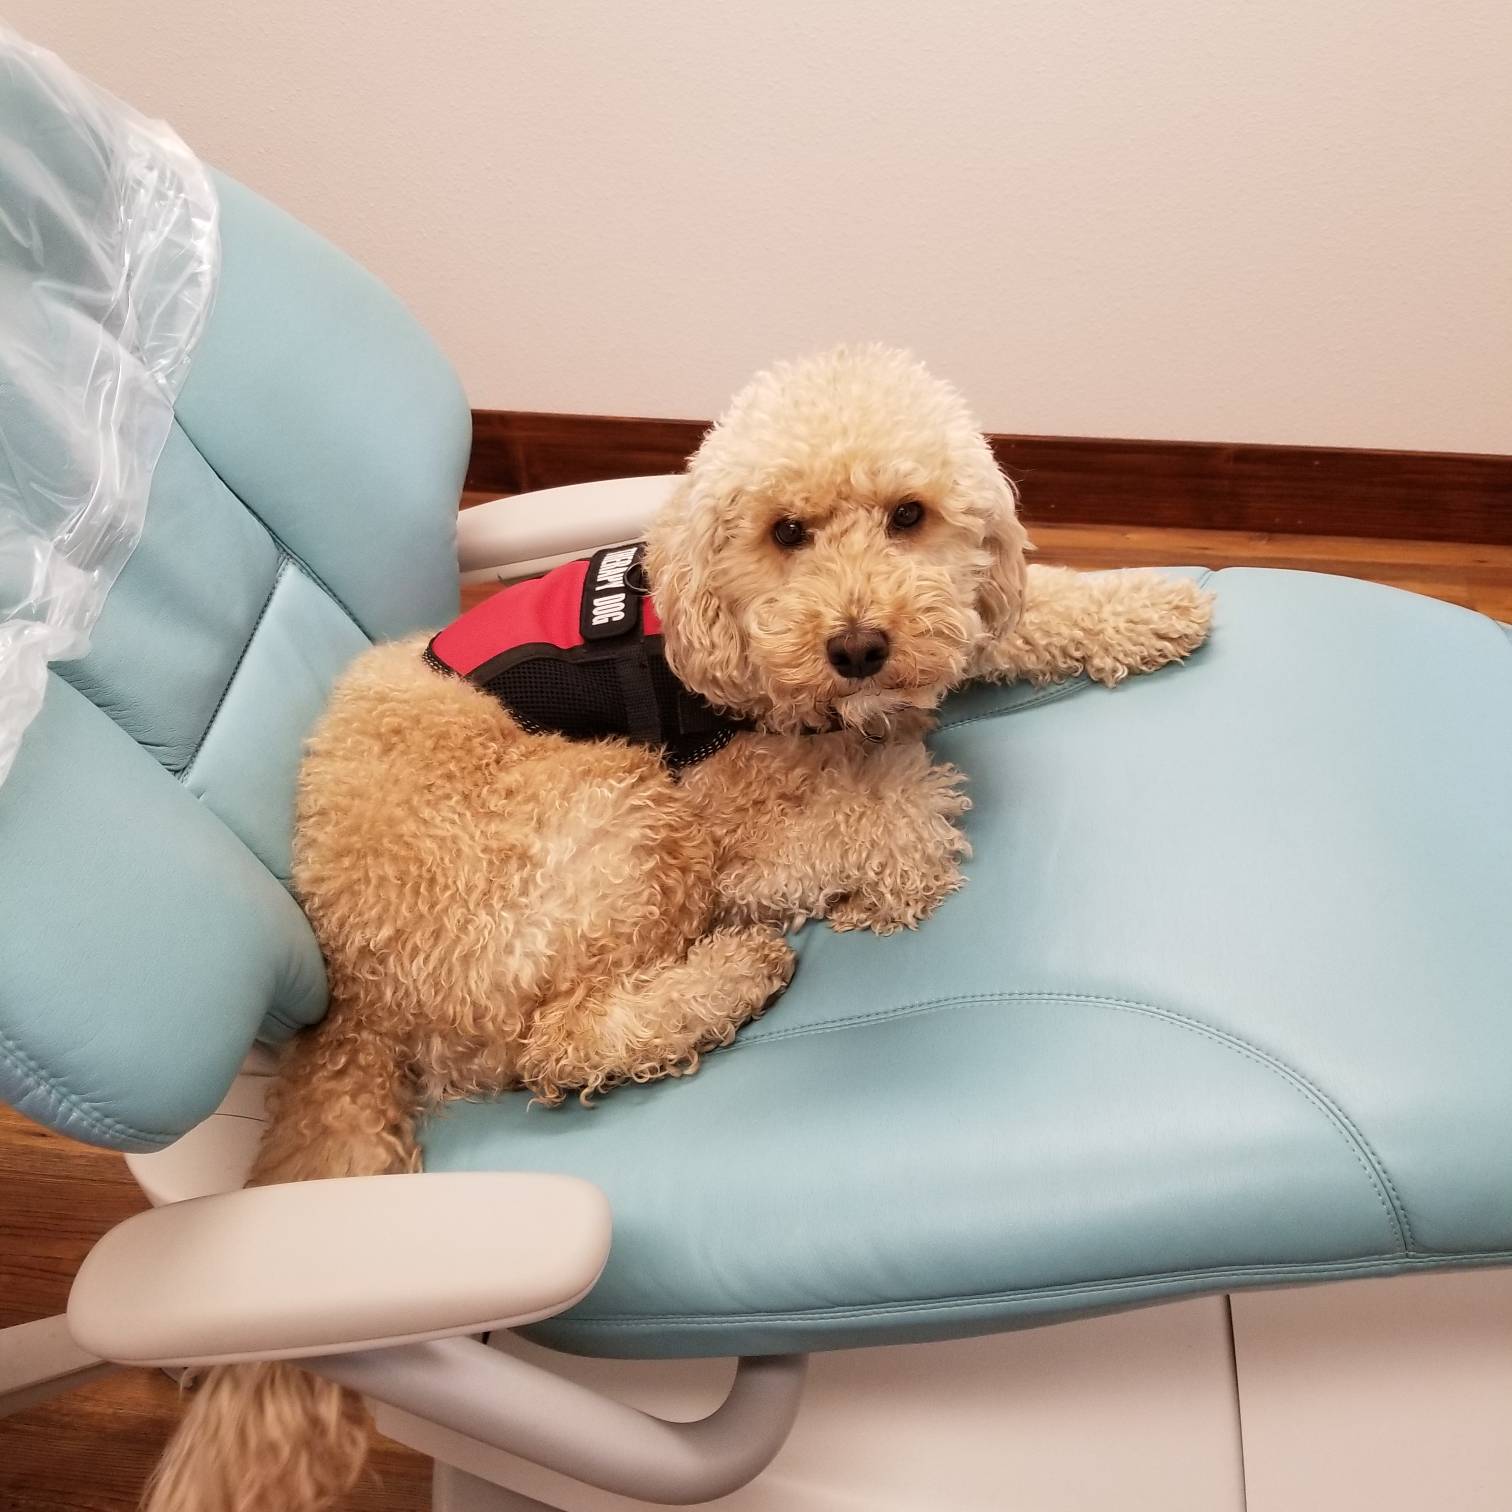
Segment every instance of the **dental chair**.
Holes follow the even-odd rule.
[[[67,1315],[0,1334],[0,1407],[17,1408],[109,1368],[292,1357],[367,1394],[384,1432],[434,1457],[437,1512],[596,1511],[715,1501],[740,1512],[1122,1512],[1505,1507],[1512,1475],[1512,1150],[1512,645],[1499,625],[1447,604],[1351,580],[1279,571],[1218,571],[1216,630],[1190,662],[1109,690],[1085,684],[968,688],[944,707],[934,745],[971,777],[969,885],[918,932],[884,938],[803,928],[791,990],[693,1076],[548,1110],[520,1094],[444,1108],[422,1130],[426,1173],[243,1191],[275,1047],[322,1017],[323,964],[288,883],[295,768],[333,678],[369,642],[446,622],[458,609],[458,497],[470,443],[468,407],[446,363],[391,296],[333,248],[228,178],[210,174],[219,246],[215,295],[173,399],[137,540],[76,659],[55,661],[0,791],[0,1097],[64,1134],[122,1151],[154,1207],[107,1234],[81,1269]],[[634,531],[667,484],[640,480],[466,512],[463,566],[501,578]],[[14,87],[0,110],[0,135],[67,175],[76,120]],[[5,456],[27,441],[0,394]]]

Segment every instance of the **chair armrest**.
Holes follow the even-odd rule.
[[[187,1365],[328,1355],[519,1326],[566,1310],[591,1290],[609,1254],[611,1223],[607,1200],[597,1188],[574,1177],[526,1173],[437,1173],[335,1179],[256,1188],[176,1202],[135,1216],[105,1234],[86,1258],[69,1296],[68,1326],[77,1344],[102,1358],[126,1364]]]
[[[679,475],[656,475],[570,485],[487,502],[460,511],[458,518],[458,558],[464,582],[510,579],[536,573],[604,546],[639,539],[650,519],[674,490]]]

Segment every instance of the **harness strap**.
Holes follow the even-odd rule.
[[[626,710],[626,732],[630,739],[645,744],[660,744],[663,739],[661,712],[644,656],[624,656],[616,659],[614,664]]]

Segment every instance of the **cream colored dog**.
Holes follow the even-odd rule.
[[[645,563],[670,665],[687,686],[757,726],[675,779],[650,748],[522,732],[496,700],[423,664],[417,642],[377,647],[342,678],[308,751],[299,796],[295,884],[327,956],[330,1014],[288,1050],[254,1180],[268,1182],[413,1169],[421,1109],[450,1097],[524,1088],[545,1100],[693,1071],[703,1053],[725,1044],[786,985],[794,960],[783,931],[804,916],[883,933],[918,924],[961,884],[963,775],[932,757],[922,739],[944,694],[973,678],[1053,680],[1082,672],[1106,684],[1186,655],[1206,636],[1210,601],[1193,583],[1145,574],[1087,576],[1027,565],[1014,493],[958,395],[903,353],[874,347],[841,350],[757,376],[705,439],[649,535]],[[156,1512],[308,1512],[333,1505],[357,1477],[367,1431],[357,1400],[286,1365],[225,1366],[210,1374],[161,1468],[151,1503]]]

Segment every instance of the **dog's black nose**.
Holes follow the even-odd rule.
[[[874,676],[881,671],[888,658],[890,646],[886,633],[878,629],[867,627],[851,627],[829,639],[825,645],[829,663],[843,677],[859,680]]]

